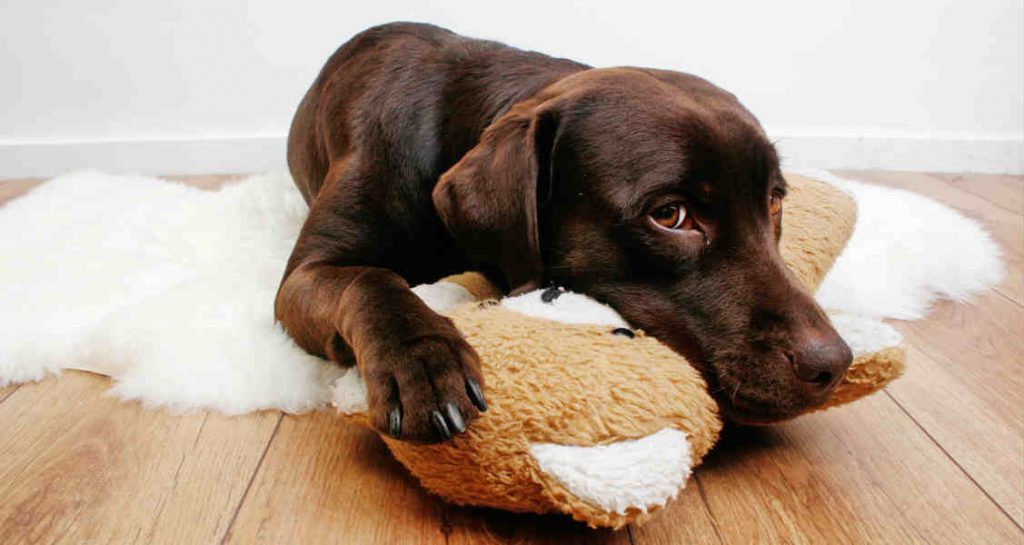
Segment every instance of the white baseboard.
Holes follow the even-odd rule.
[[[0,141],[0,178],[47,177],[79,169],[94,169],[117,173],[127,172],[158,175],[188,174],[239,173],[259,172],[285,168],[286,137],[282,134],[248,136],[181,137],[83,141]]]
[[[918,132],[883,132],[869,133],[780,130],[771,133],[785,164],[828,169],[890,170],[898,171],[1003,173],[1018,174],[1024,173],[1024,134],[978,135],[974,134]]]
[[[47,177],[78,169],[90,168],[115,172],[135,172],[147,174],[193,174],[266,171],[285,167],[285,134],[264,134],[255,135],[149,138],[84,141],[0,141],[0,178]],[[1017,135],[982,136],[941,133],[892,133],[858,134],[850,132],[781,130],[772,132],[784,161],[783,165],[830,169],[864,169],[944,172],[1024,173],[1024,137]]]

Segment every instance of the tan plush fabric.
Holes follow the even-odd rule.
[[[660,342],[641,333],[632,339],[612,334],[609,327],[565,324],[535,319],[495,305],[467,305],[450,315],[482,358],[489,410],[474,422],[467,433],[447,444],[422,447],[384,438],[395,455],[430,490],[455,503],[490,506],[515,511],[546,512],[559,510],[596,525],[618,526],[639,518],[640,512],[624,516],[606,513],[577,499],[540,470],[527,449],[532,442],[588,446],[644,436],[668,426],[688,433],[696,462],[713,446],[721,426],[715,407],[698,372]]]
[[[609,327],[566,324],[528,317],[489,303],[472,303],[449,315],[482,357],[489,409],[462,435],[442,445],[414,445],[383,437],[392,452],[430,491],[454,503],[485,506],[521,512],[562,512],[593,526],[619,527],[632,522],[643,522],[659,509],[653,505],[647,513],[635,508],[623,514],[609,512],[579,499],[540,469],[528,450],[531,442],[589,446],[642,437],[668,426],[687,432],[694,449],[694,467],[716,442],[721,426],[716,407],[699,375],[684,359],[641,331],[635,339],[611,334]],[[782,252],[797,277],[813,288],[817,286],[851,235],[856,213],[852,199],[824,183],[789,175],[790,193],[786,200]],[[896,347],[858,358],[829,406],[846,403],[880,388],[901,373],[904,357],[902,349]],[[501,296],[480,274],[469,273],[448,279],[462,285],[478,299],[492,299]]]
[[[863,397],[878,391],[903,374],[906,359],[905,350],[902,346],[893,346],[871,353],[856,357],[843,380],[837,387],[828,401],[823,405],[814,410],[818,411],[849,403]]]
[[[851,236],[856,219],[856,205],[852,198],[827,183],[792,174],[786,174],[788,193],[784,201],[783,224],[780,251],[786,264],[813,294],[816,289]]]

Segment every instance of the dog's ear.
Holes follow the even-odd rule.
[[[507,286],[513,293],[522,293],[540,287],[544,276],[538,229],[538,191],[545,195],[550,183],[550,161],[558,123],[557,116],[552,108],[519,104],[491,124],[481,136],[479,143],[441,177],[432,194],[434,206],[446,227],[473,261],[495,267],[504,275]]]

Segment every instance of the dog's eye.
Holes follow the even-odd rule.
[[[684,226],[687,218],[686,209],[681,203],[672,203],[655,208],[650,214],[651,219],[660,226],[669,229],[678,229]]]
[[[775,194],[773,194],[770,199],[769,206],[770,212],[773,216],[779,214],[782,209],[782,196]]]

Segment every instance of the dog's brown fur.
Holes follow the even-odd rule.
[[[430,25],[398,23],[367,29],[342,46],[328,61],[298,108],[289,137],[288,164],[311,209],[291,257],[276,301],[276,315],[296,342],[308,351],[345,364],[358,363],[368,387],[371,420],[382,430],[394,429],[394,413],[401,412],[400,437],[433,442],[445,436],[435,419],[444,414],[449,430],[477,415],[466,380],[483,384],[476,355],[449,320],[428,309],[408,287],[468,269],[483,270],[516,293],[553,282],[589,294],[614,306],[625,318],[701,365],[725,414],[742,421],[773,421],[822,403],[851,360],[850,352],[817,306],[788,273],[777,251],[781,213],[771,214],[768,200],[786,191],[775,151],[754,117],[732,95],[699,78],[675,72],[633,68],[593,69],[579,63],[463,37]],[[694,225],[671,232],[650,221],[651,208],[669,199],[684,202]]]

